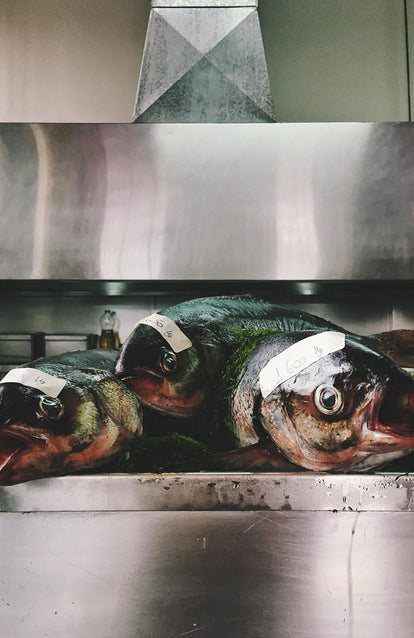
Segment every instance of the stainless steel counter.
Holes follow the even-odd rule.
[[[349,475],[285,474],[103,475],[48,479],[0,489],[0,535],[1,543],[0,596],[0,634],[17,638],[30,636],[122,638],[176,638],[183,636],[253,638],[315,638],[337,636],[359,638],[414,635],[414,506],[412,500],[413,475]]]

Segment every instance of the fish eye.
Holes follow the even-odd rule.
[[[39,400],[39,408],[41,415],[49,419],[54,420],[58,420],[62,416],[64,411],[64,407],[60,399],[47,396],[41,396]]]
[[[338,413],[343,407],[343,402],[342,393],[338,389],[333,386],[325,385],[321,385],[315,390],[314,397],[315,405],[320,412],[324,414],[330,415]]]
[[[162,349],[160,355],[160,365],[162,370],[167,373],[173,372],[177,369],[178,361],[176,354],[170,350],[166,349]]]

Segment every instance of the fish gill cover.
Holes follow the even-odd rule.
[[[273,335],[282,334],[282,330],[268,329],[255,329],[234,328],[229,331],[232,338],[232,349],[221,374],[218,378],[215,390],[207,400],[201,430],[201,436],[206,436],[205,441],[217,451],[224,451],[236,446],[237,442],[229,426],[232,418],[231,411],[231,398],[246,368],[246,363],[252,353],[264,340]]]

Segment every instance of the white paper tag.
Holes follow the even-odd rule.
[[[6,383],[19,383],[26,386],[35,388],[52,397],[56,398],[66,384],[66,380],[56,377],[37,369],[31,368],[16,368],[9,371],[0,381],[1,384]]]
[[[159,332],[163,338],[167,341],[175,353],[178,353],[191,347],[192,346],[192,342],[170,318],[156,313],[155,313],[137,322],[141,324],[149,325]]]
[[[293,377],[306,368],[323,357],[344,348],[345,344],[345,334],[332,331],[326,331],[306,338],[289,347],[285,350],[271,359],[261,371],[259,377],[262,396],[265,398],[272,393],[275,388],[288,379]]]

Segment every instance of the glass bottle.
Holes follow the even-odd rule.
[[[119,317],[115,311],[111,311],[115,321],[113,331],[114,329],[114,348],[119,350],[121,346],[119,333],[120,323]]]
[[[111,310],[106,310],[100,318],[101,331],[100,340],[100,348],[115,348],[115,336],[114,332],[115,320],[114,314]]]

